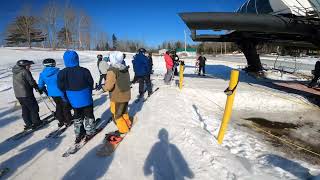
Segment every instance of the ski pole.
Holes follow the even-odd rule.
[[[48,105],[45,101],[40,93],[39,92],[41,101],[43,101],[47,108],[47,109],[53,113],[55,112],[51,110]]]

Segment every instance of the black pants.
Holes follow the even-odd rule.
[[[101,74],[99,80],[98,86],[101,86],[103,78],[105,81],[106,79],[106,74]]]
[[[199,66],[199,70],[198,75],[202,74],[201,73],[201,70],[204,76],[205,73],[205,66]]]
[[[136,77],[138,82],[139,82],[139,94],[142,95],[143,95],[145,91],[144,88],[144,84],[146,83],[148,94],[151,94],[152,93],[152,89],[150,75],[146,75],[144,76],[138,76]]]
[[[317,85],[317,82],[320,77],[320,72],[315,72],[314,74],[314,78],[312,80],[309,84],[309,86],[313,87]]]
[[[22,117],[26,125],[26,126],[31,127],[32,125],[36,125],[39,123],[40,123],[39,111],[39,107],[37,102],[34,96],[30,96],[32,97],[19,97],[17,98],[22,108]]]
[[[52,97],[54,101],[56,104],[56,117],[60,123],[66,124],[70,124],[72,119],[71,111],[71,107],[69,103],[68,102],[64,102],[61,97]]]

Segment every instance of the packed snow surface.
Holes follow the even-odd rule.
[[[227,96],[223,92],[228,85],[230,72],[233,68],[237,68],[244,63],[228,61],[233,55],[225,56],[225,62],[220,56],[219,60],[209,59],[207,63],[207,77],[194,75],[194,59],[186,59],[184,86],[181,91],[175,84],[178,77],[169,85],[164,85],[163,78],[165,67],[163,57],[155,56],[153,58],[155,72],[152,76],[153,89],[160,87],[146,102],[133,103],[138,93],[138,85],[134,84],[132,90],[132,99],[129,104],[129,114],[137,116],[138,121],[112,156],[103,158],[96,156],[97,147],[102,143],[105,133],[115,130],[115,125],[111,123],[82,149],[77,153],[66,158],[61,156],[74,142],[74,134],[72,126],[59,139],[46,139],[45,136],[57,127],[57,121],[53,121],[46,127],[18,141],[6,141],[7,138],[22,130],[24,125],[21,116],[21,109],[14,96],[12,85],[12,77],[11,68],[18,59],[26,59],[33,60],[37,63],[32,66],[32,73],[36,81],[42,69],[41,61],[45,58],[56,58],[59,67],[63,68],[63,51],[54,51],[39,49],[0,48],[0,168],[9,167],[10,171],[3,179],[39,180],[74,179],[114,179],[123,180],[162,179],[166,180],[175,179],[197,179],[201,180],[224,179],[315,179],[320,178],[320,166],[289,156],[270,145],[263,136],[245,127],[239,125],[242,118],[251,117],[259,117],[281,122],[309,121],[314,123],[316,127],[320,127],[319,118],[319,109],[300,98],[281,92],[271,90],[258,84],[255,79],[241,72],[240,78],[233,109],[233,115],[222,145],[218,144],[216,139],[220,125]],[[110,117],[108,93],[93,92],[95,116],[106,120]],[[99,80],[96,65],[96,56],[99,52],[105,56],[106,52],[86,51],[79,51],[80,64],[90,70],[95,80]],[[45,117],[50,112],[35,92],[40,106],[40,116]],[[127,54],[126,63],[131,66],[132,54]],[[309,129],[301,130],[301,134],[307,138]],[[54,109],[52,104],[47,100],[49,107]],[[133,75],[131,67],[131,79]],[[298,118],[297,114],[303,117]]]

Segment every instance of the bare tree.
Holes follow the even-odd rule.
[[[47,40],[51,48],[56,49],[57,41],[56,43],[57,35],[57,25],[58,11],[59,7],[58,6],[54,1],[50,1],[44,8],[43,10],[42,17],[42,22],[46,30],[47,36]]]
[[[64,13],[64,28],[68,30],[65,31],[66,48],[69,48],[72,43],[73,43],[72,40],[74,35],[76,31],[77,26],[76,25],[76,14],[74,9],[70,6],[68,1],[67,1],[65,6]]]
[[[79,49],[83,49],[83,45],[85,45],[86,49],[88,47],[88,43],[90,47],[90,30],[91,20],[89,16],[83,11],[81,11],[78,18],[78,47]]]

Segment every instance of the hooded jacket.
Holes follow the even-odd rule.
[[[18,66],[19,65],[15,65],[12,69],[13,75],[13,87],[15,95],[17,98],[22,97],[29,97],[34,96],[33,89],[33,88],[37,89],[38,88],[36,82],[33,78],[31,72],[24,67]]]
[[[40,74],[38,82],[38,86],[40,90],[43,90],[47,85],[48,96],[55,97],[63,97],[63,93],[58,87],[57,80],[57,76],[59,72],[59,68],[53,67],[45,67],[41,73]]]
[[[66,67],[58,73],[58,86],[61,91],[66,94],[69,101],[73,108],[80,108],[88,106],[93,104],[92,93],[93,86],[94,82],[90,72],[88,69],[79,66],[79,57],[76,52],[71,50],[67,50],[64,54],[63,59],[64,57],[64,63]]]
[[[164,56],[165,61],[166,65],[167,70],[168,69],[172,69],[173,67],[173,61],[169,54],[165,53]]]
[[[149,75],[151,71],[150,68],[149,64],[149,60],[148,57],[146,57],[143,53],[139,53],[134,56],[134,60],[132,62],[134,70],[136,76],[142,76]]]
[[[124,66],[122,63],[123,59],[123,56],[121,52],[114,52],[110,57],[111,65],[107,73],[107,77],[105,85],[103,86],[103,90],[111,92],[111,101],[114,102],[129,102],[131,98],[130,77],[128,69],[128,66]]]

